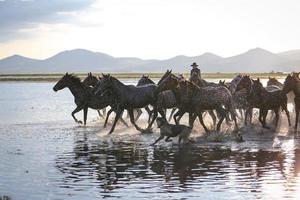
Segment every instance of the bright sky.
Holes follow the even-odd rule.
[[[118,57],[132,56],[132,57],[164,59],[178,55],[187,55],[192,56],[210,52],[226,57],[241,53],[255,47],[260,47],[275,52],[300,48],[300,0],[294,0],[71,0],[0,0],[0,58],[16,54],[22,55],[34,58],[46,58],[64,50],[79,48],[102,52]]]

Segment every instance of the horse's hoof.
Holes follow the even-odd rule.
[[[77,123],[82,124],[84,123],[81,121],[77,121]]]
[[[153,133],[153,132],[152,128],[149,128],[142,130],[142,133]]]

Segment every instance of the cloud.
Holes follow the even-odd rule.
[[[0,42],[5,42],[17,38],[25,38],[30,36],[30,32],[26,31],[24,32],[23,30],[33,29],[40,24],[72,23],[76,23],[76,20],[74,16],[78,16],[74,13],[85,9],[92,5],[96,0],[33,0],[6,0],[2,1],[0,0]]]

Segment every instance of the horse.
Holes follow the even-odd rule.
[[[55,85],[52,89],[56,92],[65,88],[69,88],[74,97],[75,103],[77,107],[76,108],[71,114],[75,122],[82,124],[82,121],[78,120],[75,116],[75,114],[83,109],[84,111],[84,125],[86,125],[87,118],[88,108],[90,108],[98,110],[106,107],[111,104],[114,100],[108,93],[100,98],[96,95],[95,95],[90,87],[81,82],[80,78],[72,74],[70,74],[66,73]],[[125,121],[122,122],[126,125]]]
[[[197,73],[192,73],[191,78],[190,76],[190,81],[200,87],[205,87],[210,86],[214,87],[219,85],[218,84],[213,82],[208,82],[198,76]]]
[[[283,89],[283,86],[284,84],[280,82],[274,77],[268,77],[267,86],[269,88],[273,86],[276,86],[280,88],[281,89]],[[295,105],[294,100],[295,96],[293,91],[292,91],[288,93],[287,92],[288,103],[290,103],[294,106],[292,107],[295,108]],[[293,76],[297,77],[297,73],[293,73]]]
[[[96,85],[100,77],[94,76],[90,71],[87,76],[82,82],[84,84],[90,87],[94,88]],[[105,118],[106,114],[106,108],[103,108],[102,110],[103,114],[101,114],[100,110],[97,110],[99,116],[103,118]]]
[[[142,132],[151,131],[152,124],[153,124],[159,112],[165,119],[165,115],[163,110],[157,109],[157,97],[156,93],[157,85],[155,84],[149,84],[141,86],[126,85],[121,82],[116,78],[112,76],[103,74],[103,78],[98,82],[96,91],[94,92],[97,94],[103,94],[108,91],[112,91],[116,95],[116,99],[118,104],[118,107],[115,119],[112,127],[109,133],[110,135],[114,130],[117,122],[120,117],[121,113],[126,109],[129,113],[131,122],[135,127],[138,131]],[[146,129],[141,128],[135,123],[133,113],[133,109],[145,107],[149,105],[153,106],[154,115],[151,121]]]
[[[285,95],[291,91],[293,91],[295,95],[294,101],[295,105],[295,111],[296,115],[295,122],[295,126],[294,128],[296,132],[297,130],[299,118],[300,106],[300,80],[298,74],[296,77],[293,73],[293,75],[288,75],[285,80],[284,83],[283,89],[282,90]]]
[[[249,95],[255,98],[259,98],[260,104],[259,108],[260,110],[259,119],[263,126],[263,127],[268,128],[266,125],[266,118],[268,111],[269,110],[273,110],[276,116],[275,123],[275,127],[277,127],[279,118],[279,111],[281,106],[286,113],[289,125],[290,126],[291,125],[290,120],[289,112],[287,109],[287,96],[279,89],[267,90],[267,88],[264,88],[259,78],[258,79],[253,81],[253,84]]]
[[[264,128],[269,128],[266,124],[266,119],[268,112],[268,110],[273,110],[276,116],[275,121],[275,127],[278,124],[280,107],[286,112],[287,118],[290,126],[290,119],[289,112],[287,109],[287,98],[278,87],[277,88],[270,89],[264,88],[259,78],[256,80],[251,79],[249,76],[244,76],[240,81],[238,85],[236,90],[238,91],[241,89],[246,89],[248,95],[247,98],[248,104],[248,108],[246,111],[245,124],[247,124],[247,115],[251,114],[254,107],[259,109],[259,120]],[[251,123],[251,119],[250,117],[250,121]]]
[[[117,108],[117,107],[114,94],[107,92],[104,96],[105,98],[109,97],[111,101],[111,103],[106,106],[110,106],[111,108],[107,113],[103,127],[106,128],[108,121],[109,117],[112,112],[116,112]],[[87,74],[89,75],[82,81],[82,82],[87,85],[91,87],[93,87],[92,88],[93,93],[95,89],[97,84],[101,78],[100,76],[94,76],[91,72]],[[121,115],[120,120],[124,125],[128,127],[128,125]],[[102,109],[103,113],[105,113],[106,107]],[[102,98],[104,97],[100,97],[98,98]],[[99,114],[99,110],[97,110],[98,112]]]
[[[235,116],[231,109],[231,95],[228,89],[222,86],[216,87],[200,87],[189,81],[180,81],[175,75],[171,74],[158,86],[158,92],[166,90],[171,90],[173,91],[178,102],[178,107],[179,111],[174,115],[174,119],[178,125],[176,117],[182,115],[186,112],[190,113],[189,114],[189,126],[192,127],[195,119],[197,117],[206,132],[210,132],[209,131],[203,122],[202,113],[207,110],[216,110],[221,116],[217,125],[217,130],[219,131],[222,122],[226,116],[227,111],[231,112],[237,128]]]

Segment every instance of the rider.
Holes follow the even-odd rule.
[[[197,64],[196,63],[195,61],[191,66],[193,67],[190,73],[190,77],[192,77],[193,74],[197,74],[197,75],[201,80],[201,73],[200,69],[199,69]]]

